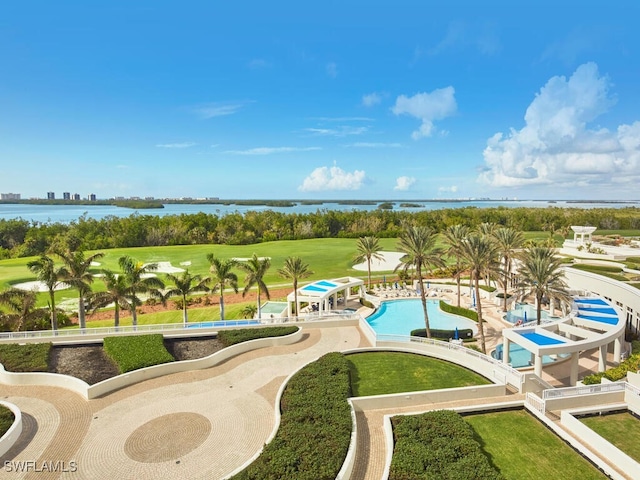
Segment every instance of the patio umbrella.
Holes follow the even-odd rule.
[[[527,312],[525,309],[524,314],[524,323],[528,322],[527,321]]]
[[[475,307],[476,305],[476,297],[475,290],[473,290],[472,293],[472,299],[473,305],[471,306]]]
[[[455,327],[454,335],[454,339],[457,340],[459,339],[459,334],[458,327]]]

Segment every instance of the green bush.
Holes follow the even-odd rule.
[[[476,311],[452,305],[442,300],[440,300],[439,306],[442,311],[448,313],[465,317],[472,320],[476,322],[478,321],[478,315]]]
[[[0,344],[0,363],[4,365],[5,369],[12,372],[48,372],[49,355],[52,347],[52,343],[34,343],[32,344]]]
[[[446,340],[455,338],[455,330],[430,329],[432,338],[441,339],[446,339]],[[458,329],[458,338],[463,340],[468,339],[473,337],[473,330],[469,329]],[[411,336],[421,337],[426,338],[426,329],[418,329],[411,331]]]
[[[15,418],[11,410],[3,406],[0,406],[0,438],[5,434],[12,425],[15,419]]]
[[[291,378],[282,396],[281,407],[282,413],[280,426],[274,440],[265,446],[260,456],[249,466],[233,478],[237,480],[278,480],[285,479],[308,480],[334,480],[344,462],[349,445],[352,426],[350,410],[347,399],[350,395],[349,365],[344,355],[335,352],[327,354],[302,369]]]
[[[298,331],[299,327],[295,326],[282,326],[278,327],[273,327],[253,328],[218,331],[218,338],[225,347],[244,342],[256,339],[263,338],[283,336],[289,335]]]
[[[619,364],[618,366],[608,369],[604,372],[598,372],[583,378],[582,382],[587,385],[601,383],[601,379],[604,377],[611,381],[618,381],[624,379],[629,371],[636,372],[640,370],[640,342],[634,341],[632,344],[632,355],[627,359]]]
[[[394,450],[390,470],[389,480],[428,479],[496,479],[503,479],[502,475],[492,466],[474,437],[473,428],[457,413],[447,410],[441,410],[418,415],[393,417]]]
[[[174,361],[173,357],[166,349],[164,343],[164,339],[162,334],[150,334],[146,335],[125,336],[113,337],[105,337],[103,345],[106,353],[118,366],[120,373],[124,373],[142,368]]]
[[[360,299],[360,304],[366,307],[371,308],[375,308],[375,306],[369,301],[363,298]]]

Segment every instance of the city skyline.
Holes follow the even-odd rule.
[[[456,2],[432,8],[417,2],[400,1],[391,6],[353,1],[306,7],[288,2],[216,6],[192,0],[174,7],[158,2],[112,3],[97,6],[64,2],[8,5],[0,29],[2,72],[0,79],[0,156],[6,172],[0,178],[0,192],[19,192],[23,198],[40,197],[48,191],[93,192],[99,198],[119,197],[265,199],[435,199],[479,198],[636,200],[640,168],[640,72],[637,68],[640,42],[633,22],[640,7],[617,1],[605,8],[594,2],[541,2],[516,8],[505,2]]]

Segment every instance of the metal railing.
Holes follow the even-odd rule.
[[[545,390],[543,393],[543,400],[562,398],[578,397],[579,396],[596,394],[600,393],[621,392],[625,391],[626,387],[626,382],[613,382],[611,383],[599,384],[570,387],[558,388],[550,390]]]
[[[544,415],[546,408],[545,400],[540,398],[535,394],[531,392],[527,392],[525,399],[525,404],[538,411]]]

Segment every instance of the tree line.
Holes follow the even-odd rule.
[[[103,219],[94,219],[85,215],[69,223],[39,222],[20,219],[0,220],[0,259],[40,255],[60,247],[55,243],[72,246],[75,250],[96,250],[131,247],[202,244],[244,245],[270,241],[336,237],[355,238],[370,236],[381,238],[398,238],[407,226],[419,225],[425,226],[436,232],[443,232],[449,227],[459,224],[475,228],[485,222],[522,231],[545,231],[567,235],[571,225],[587,225],[609,230],[624,229],[640,229],[640,209],[633,207],[618,209],[597,208],[593,209],[567,208],[512,208],[504,207],[488,208],[466,207],[437,210],[410,211],[380,210],[371,211],[353,210],[346,211],[318,210],[314,213],[281,213],[270,210],[220,215],[202,213],[160,216],[135,213],[127,217],[109,216]]]

